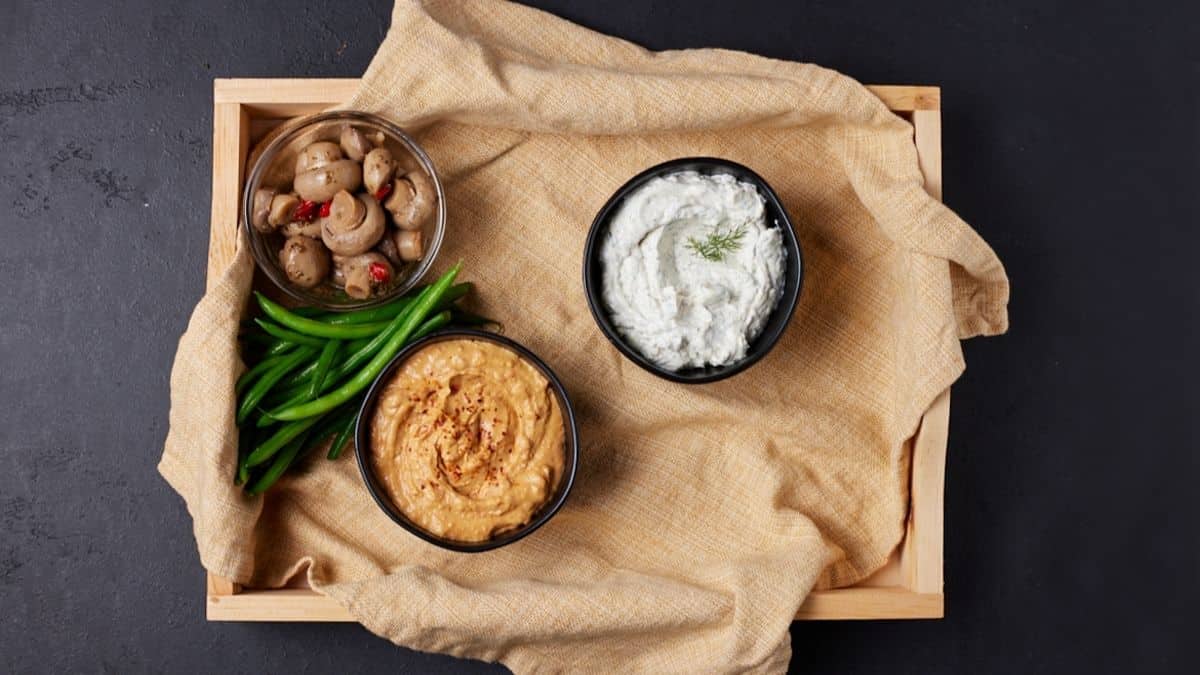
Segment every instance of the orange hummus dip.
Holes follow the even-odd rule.
[[[458,541],[479,542],[526,525],[553,494],[564,471],[565,431],[562,410],[548,380],[538,369],[515,352],[488,341],[465,338],[432,343],[410,356],[397,370],[380,395],[370,423],[370,459],[374,472],[396,507],[418,526],[437,536]]]

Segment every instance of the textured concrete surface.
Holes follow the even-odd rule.
[[[967,343],[968,372],[955,390],[947,483],[946,621],[794,624],[796,672],[1184,672],[1183,618],[1197,601],[1197,537],[1191,493],[1197,476],[1197,284],[1193,273],[1200,218],[1194,193],[1200,177],[1200,16],[1195,3],[1087,3],[1083,10],[1045,2],[677,2],[598,3],[562,1],[537,3],[578,22],[656,48],[718,46],[825,64],[869,83],[940,83],[945,94],[945,198],[997,248],[1014,281],[1011,336]],[[185,508],[154,471],[166,429],[168,372],[177,338],[203,288],[209,207],[211,78],[237,76],[356,76],[363,71],[385,31],[390,2],[47,2],[4,0],[0,23],[0,397],[0,672],[496,672],[500,667],[401,650],[352,625],[207,624],[203,618],[203,585]]]

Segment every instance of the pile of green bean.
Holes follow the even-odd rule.
[[[253,320],[242,334],[243,352],[249,361],[257,361],[237,380],[238,405],[236,419],[240,431],[238,465],[235,480],[252,496],[266,491],[306,453],[329,442],[328,459],[337,459],[352,439],[358,410],[367,388],[404,345],[450,324],[476,324],[487,321],[459,309],[456,303],[472,289],[470,283],[454,284],[461,262],[439,278],[436,282],[380,307],[344,313],[321,312],[312,308],[287,309],[256,292],[255,297],[264,317]]]

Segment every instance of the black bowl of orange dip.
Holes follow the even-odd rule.
[[[355,436],[357,460],[366,487],[382,511],[403,528],[427,542],[457,552],[482,552],[510,544],[540,528],[562,507],[573,484],[578,460],[578,432],[570,400],[555,373],[531,351],[509,338],[478,330],[447,330],[418,340],[397,354],[369,389],[359,413]]]

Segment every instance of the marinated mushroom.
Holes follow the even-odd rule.
[[[279,254],[280,263],[291,282],[303,288],[312,288],[325,279],[330,270],[330,260],[328,252],[320,241],[302,236],[293,236],[286,240]]]
[[[335,161],[342,159],[342,148],[336,143],[325,141],[318,141],[310,144],[304,148],[296,158],[295,173],[297,175],[309,170],[322,167]]]
[[[394,273],[393,267],[383,255],[375,252],[369,252],[351,256],[334,255],[334,282],[342,285],[347,295],[353,298],[362,299],[370,297],[375,288],[387,284],[392,280]]]
[[[341,133],[339,139],[339,144],[346,157],[356,161],[363,161],[364,158],[374,147],[362,132],[356,128],[348,125]]]
[[[314,202],[322,202],[330,200],[337,192],[344,190],[353,192],[360,187],[362,175],[362,169],[360,163],[347,159],[339,159],[315,168],[311,168],[295,176],[293,188],[303,199]]]
[[[275,195],[271,201],[267,221],[272,227],[279,227],[291,221],[296,209],[300,203],[299,199],[295,194],[287,193]]]
[[[390,212],[397,227],[407,230],[417,230],[433,212],[437,201],[436,190],[431,180],[423,171],[414,170],[395,180],[392,191],[384,203],[385,208]]]
[[[400,259],[409,262],[418,261],[422,258],[424,253],[423,246],[423,238],[421,230],[397,230],[393,236],[393,240]]]
[[[390,151],[385,147],[380,147],[372,150],[366,155],[363,161],[363,183],[369,193],[373,195],[377,194],[380,188],[391,180],[396,170],[396,163]]]
[[[335,195],[330,206],[330,215],[323,223],[321,233],[322,242],[332,251],[340,255],[354,255],[366,252],[378,243],[384,234],[387,220],[379,203],[372,196],[363,194],[356,197],[344,189]]]
[[[327,220],[322,225],[326,223],[337,223],[339,228],[347,224],[359,223],[366,215],[366,205],[356,197],[347,191],[340,191],[330,202],[330,212]]]
[[[260,188],[254,193],[251,221],[252,226],[257,230],[264,233],[272,231],[274,228],[268,221],[268,217],[270,213],[273,199],[275,196],[275,191],[269,188]]]

